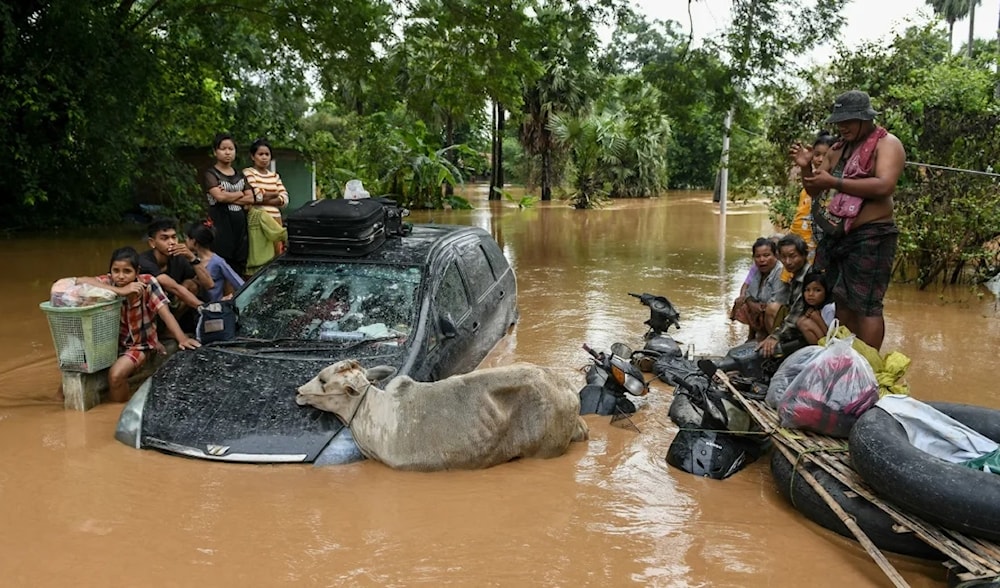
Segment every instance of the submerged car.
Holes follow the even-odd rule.
[[[143,384],[124,408],[116,430],[116,439],[135,448],[152,448],[187,456],[224,461],[269,463],[290,462],[341,463],[361,458],[348,431],[333,414],[295,404],[296,389],[338,359],[356,359],[365,367],[387,365],[419,381],[432,381],[473,370],[517,321],[517,291],[514,273],[495,240],[481,228],[438,225],[415,225],[409,235],[388,238],[377,250],[360,257],[326,254],[283,254],[253,276],[233,297],[239,313],[235,338],[176,353]]]

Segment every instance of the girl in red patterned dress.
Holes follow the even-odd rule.
[[[199,347],[200,343],[183,332],[170,311],[168,298],[155,278],[148,274],[139,274],[139,260],[137,251],[131,247],[122,247],[112,253],[108,275],[93,277],[79,277],[76,282],[89,284],[111,291],[125,299],[122,306],[119,339],[119,357],[109,369],[109,400],[113,402],[126,402],[130,396],[128,379],[146,360],[151,352],[166,353],[158,338],[156,322],[157,315],[178,343],[180,349],[193,349]]]

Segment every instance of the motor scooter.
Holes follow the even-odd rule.
[[[587,373],[587,384],[580,392],[581,405],[580,414],[614,415],[619,413],[630,414],[636,412],[636,406],[626,395],[643,396],[648,393],[648,384],[644,379],[641,371],[626,358],[614,353],[616,346],[612,347],[612,353],[597,352],[588,345],[584,343],[582,347],[590,355],[593,363]]]
[[[680,314],[673,305],[666,297],[647,293],[639,294],[629,292],[629,295],[639,299],[640,303],[650,308],[650,318],[643,322],[649,327],[643,338],[645,342],[643,349],[629,353],[629,358],[641,371],[648,372],[653,371],[654,362],[661,357],[680,357],[682,352],[677,342],[667,334],[670,327],[680,328]]]
[[[729,349],[726,355],[718,361],[705,358],[698,361],[698,367],[702,372],[710,377],[718,371],[725,373],[737,372],[746,386],[743,392],[749,392],[748,397],[756,398],[766,392],[766,384],[785,358],[807,344],[801,340],[780,342],[775,348],[771,357],[764,357],[759,350],[757,341],[749,341]]]

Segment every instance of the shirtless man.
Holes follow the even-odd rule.
[[[824,271],[836,305],[836,316],[842,324],[875,349],[880,349],[884,336],[883,299],[890,280],[898,239],[898,230],[893,220],[893,194],[905,162],[905,151],[898,138],[874,124],[876,114],[866,93],[853,89],[837,97],[826,123],[835,123],[842,140],[831,148],[817,171],[812,170],[812,149],[797,143],[791,147],[790,156],[800,168],[804,188],[813,199],[814,230],[821,234],[815,256],[814,269]],[[839,192],[862,199],[855,217],[834,215],[828,208],[834,195]]]

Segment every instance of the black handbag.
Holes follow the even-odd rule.
[[[199,317],[196,328],[196,339],[203,344],[219,341],[225,341],[235,338],[237,329],[238,309],[233,300],[223,300],[217,302],[207,303],[198,308]]]

